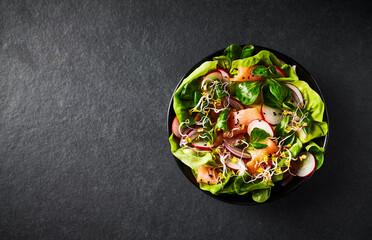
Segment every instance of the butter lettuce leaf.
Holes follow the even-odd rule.
[[[193,81],[196,79],[203,76],[204,75],[210,71],[216,69],[218,61],[209,61],[205,62],[196,69],[188,76],[184,79],[180,86],[174,94],[173,103],[173,107],[177,117],[178,118],[180,123],[185,121],[188,120],[191,125],[194,121],[193,116],[188,113],[188,109],[194,105],[194,101],[186,101],[182,100],[180,95],[181,95],[183,88],[186,84],[200,84],[199,82]]]
[[[223,189],[224,189],[224,187],[229,181],[232,175],[232,171],[229,169],[227,169],[227,171],[226,178],[223,179],[221,183],[213,185],[209,185],[204,183],[199,182],[199,187],[203,190],[211,192],[213,194],[218,194],[219,191]],[[192,170],[193,174],[197,179],[197,168],[193,169]]]
[[[211,151],[204,151],[196,152],[191,149],[187,148],[181,148],[179,145],[179,139],[172,134],[170,135],[169,140],[171,147],[171,153],[186,165],[192,169],[197,168],[197,167],[202,165],[211,166],[217,166],[217,163],[213,160]]]

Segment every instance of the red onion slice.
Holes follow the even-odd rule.
[[[226,99],[230,104],[231,106],[237,110],[241,110],[246,108],[245,107],[243,103],[242,103],[238,100],[234,98],[230,97],[226,97]]]
[[[233,155],[238,158],[240,159],[241,158],[245,160],[251,159],[251,155],[248,153],[244,152],[240,149],[236,148],[233,146],[232,146],[224,140],[222,144],[225,148],[228,151]]]

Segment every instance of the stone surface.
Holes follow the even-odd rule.
[[[371,129],[371,75],[371,3],[367,1],[220,1],[2,1],[0,11],[0,239],[257,239],[361,239],[368,234],[371,225],[372,171],[370,155]],[[218,201],[202,193],[188,182],[173,160],[167,138],[167,107],[173,91],[179,80],[191,66],[205,56],[232,43],[261,45],[283,52],[303,64],[316,79],[325,97],[330,117],[330,138],[324,165],[309,181],[287,196],[272,203],[252,207],[232,205]]]

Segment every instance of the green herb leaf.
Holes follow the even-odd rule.
[[[262,203],[269,199],[271,192],[271,188],[267,188],[265,189],[261,189],[252,191],[252,198],[255,202]]]
[[[241,102],[246,105],[251,105],[257,98],[260,92],[260,88],[262,83],[257,81],[249,82],[251,81],[245,81],[247,82],[243,82],[238,85],[236,91],[236,95]]]
[[[273,77],[271,78],[277,77],[277,71],[275,67],[273,66],[269,66],[268,69],[268,73],[267,77]]]
[[[269,84],[264,84],[262,87],[261,92],[262,90],[262,100],[265,105],[276,109],[281,109],[282,105],[281,102],[279,102],[275,96],[271,93],[270,89]]]
[[[239,59],[239,58],[241,54],[242,50],[241,46],[240,46],[236,44],[233,44],[229,46],[225,49],[223,54],[228,57],[231,61],[234,61],[235,59]]]
[[[252,45],[246,45],[242,50],[240,57],[240,59],[246,58],[251,56],[254,50],[254,46]]]
[[[268,69],[264,66],[260,65],[256,67],[252,70],[252,74],[254,75],[258,75],[266,77],[268,74]]]
[[[203,122],[203,128],[207,129],[205,130],[210,130],[211,128],[211,121],[209,115],[203,112],[200,112],[201,120],[199,121]]]
[[[193,83],[188,83],[184,85],[180,94],[180,98],[183,100],[194,100],[194,92],[198,89],[198,85],[197,85]]]
[[[218,61],[218,65],[222,68],[226,70],[229,70],[231,67],[231,62],[230,58],[224,55],[221,56],[215,57],[214,56],[213,60],[217,60]]]
[[[254,143],[249,143],[256,149],[263,149],[267,147],[268,145],[260,143],[258,143],[252,142]]]
[[[227,120],[230,112],[229,109],[226,109],[222,111],[218,117],[215,127],[215,130],[217,130],[221,129],[226,131],[230,131],[229,130],[227,123]]]
[[[291,90],[286,86],[282,84],[281,84],[273,79],[268,79],[268,80],[270,91],[276,98],[280,103],[288,101],[291,99]]]
[[[269,134],[265,131],[259,128],[254,128],[251,133],[250,138],[250,142],[253,143],[259,143],[264,141],[268,139],[269,138]]]

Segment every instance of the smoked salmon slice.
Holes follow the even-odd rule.
[[[257,65],[253,65],[255,66],[247,67],[240,67],[238,70],[238,75],[233,78],[230,79],[230,81],[242,82],[247,81],[257,81],[262,80],[263,77],[259,75],[254,75],[253,76],[252,71]]]
[[[235,135],[242,133],[246,133],[247,131],[247,126],[254,120],[263,120],[263,118],[261,112],[256,108],[246,108],[248,109],[240,110],[235,112],[231,112],[228,118],[227,122],[230,132],[224,131],[224,137],[232,137]]]
[[[215,169],[208,167],[202,166],[198,166],[197,182],[202,182],[210,185],[214,185],[218,184],[218,173]]]

